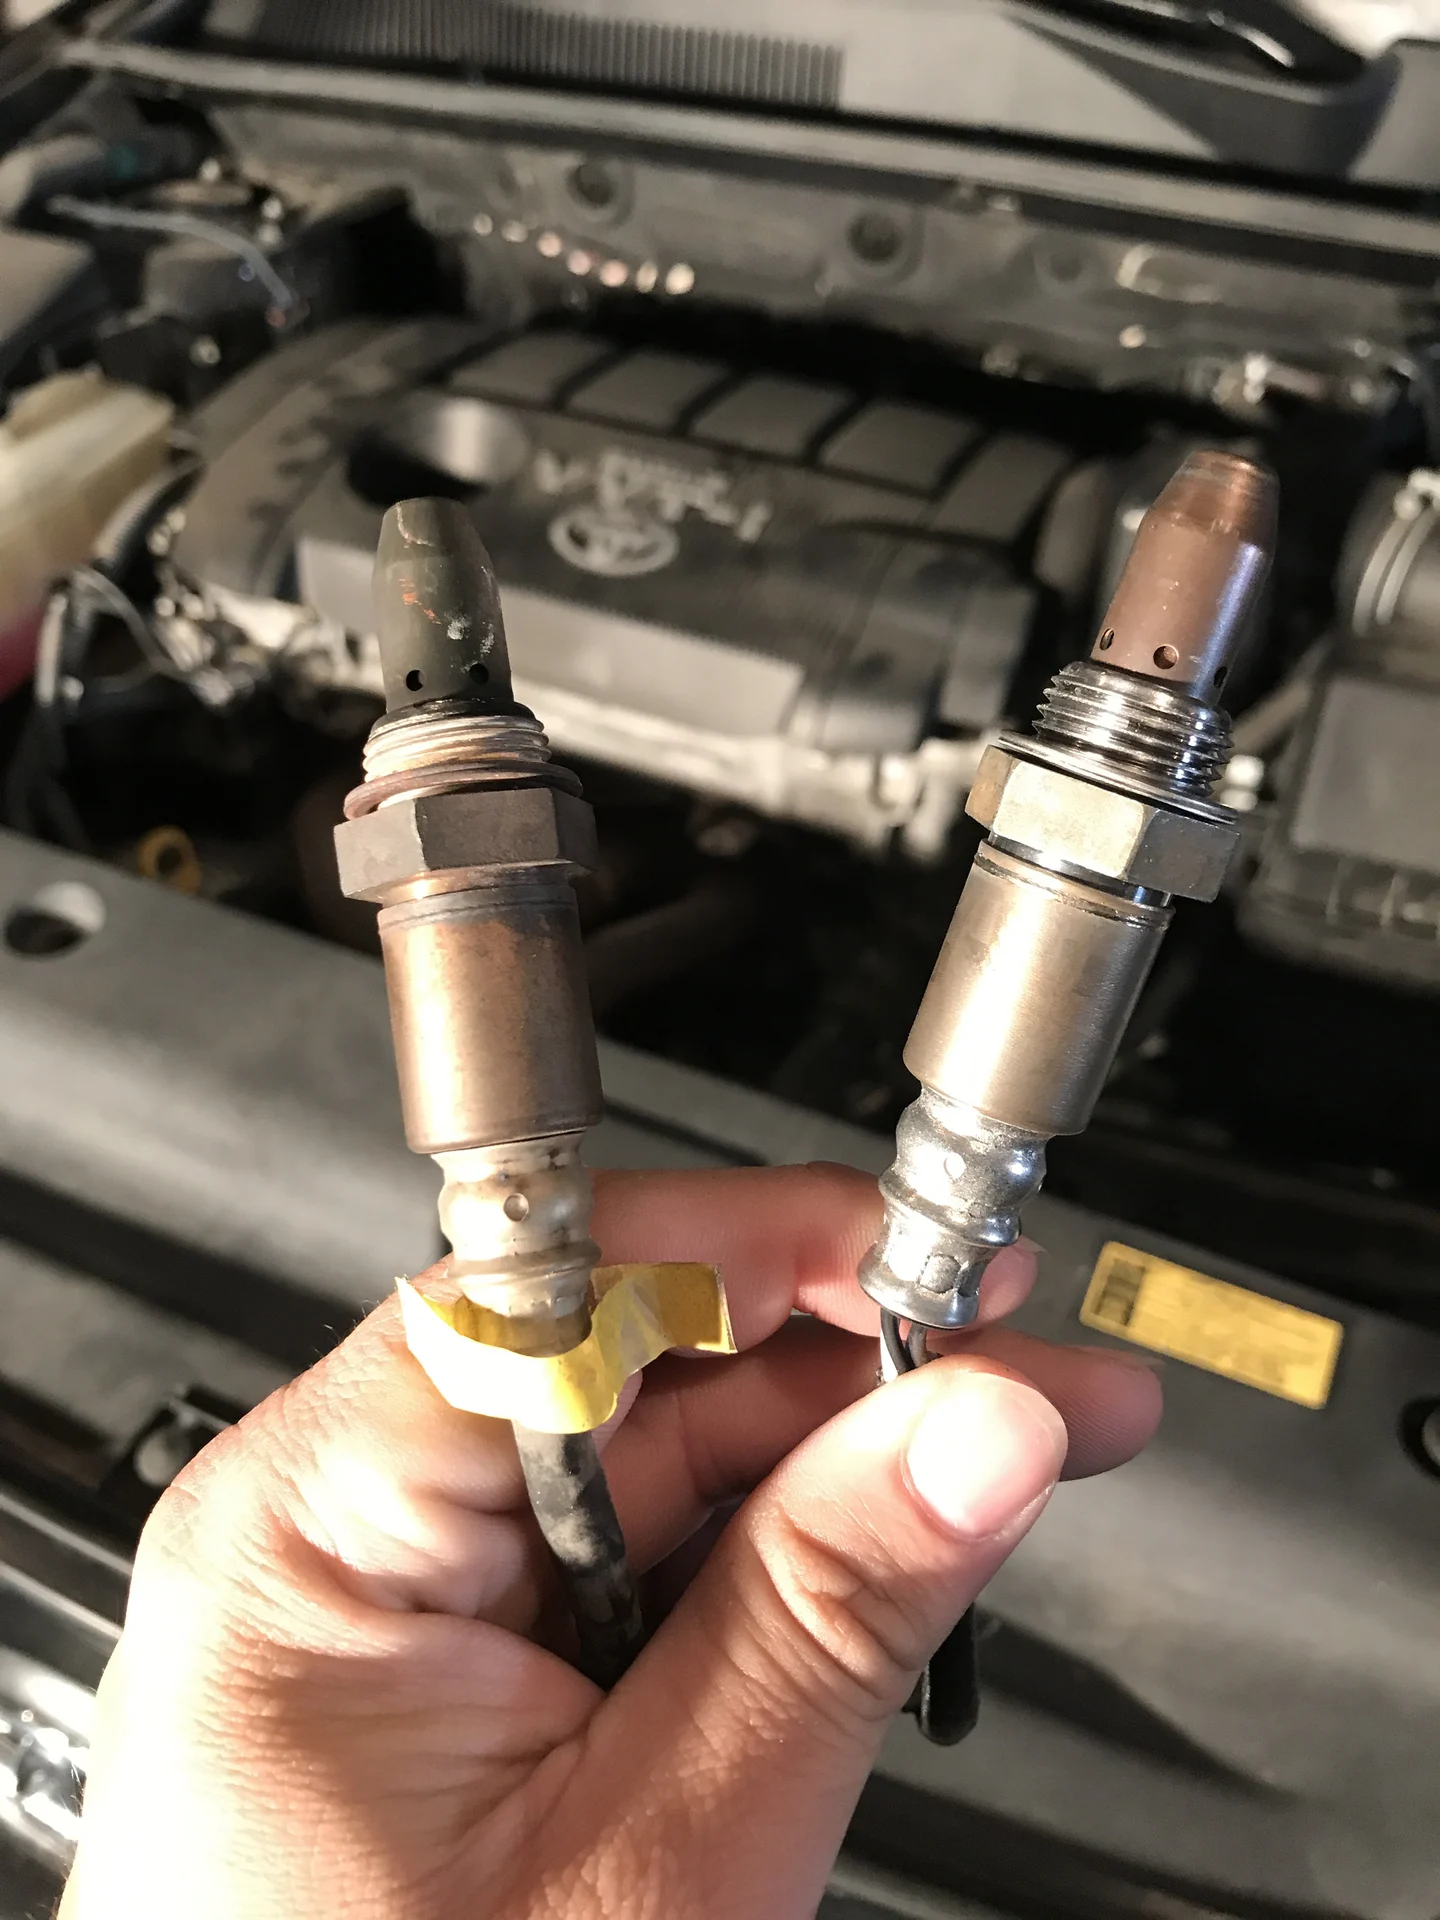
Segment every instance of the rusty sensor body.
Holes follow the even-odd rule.
[[[375,612],[388,708],[366,741],[363,783],[350,795],[335,839],[342,891],[376,903],[407,1139],[413,1151],[434,1156],[444,1175],[439,1220],[452,1248],[448,1273],[471,1300],[503,1319],[505,1348],[534,1357],[568,1353],[591,1332],[592,1184],[579,1156],[583,1136],[603,1112],[596,1047],[572,879],[595,864],[595,824],[573,774],[552,764],[540,722],[514,699],[495,574],[474,527],[458,502],[423,498],[400,503],[385,515],[375,563]],[[516,1424],[514,1434],[532,1508],[557,1565],[578,1633],[580,1666],[602,1687],[619,1680],[644,1641],[644,1620],[593,1435],[540,1433]]]
[[[336,840],[342,890],[377,904],[407,1140],[414,1151],[434,1156],[445,1177],[439,1217],[452,1247],[450,1273],[476,1303],[505,1316],[510,1346],[536,1355],[566,1351],[589,1333],[589,1280],[597,1255],[589,1234],[592,1186],[579,1158],[583,1134],[602,1114],[600,1083],[572,879],[594,863],[594,823],[573,775],[553,765],[540,723],[514,699],[494,572],[464,508],[449,500],[403,501],[386,515],[377,554],[374,598],[388,706],[366,743],[364,782],[349,797]]]
[[[919,1327],[962,1328],[975,1317],[979,1284],[990,1258],[1018,1236],[1020,1208],[1042,1183],[1048,1139],[1084,1130],[1173,912],[1172,898],[1214,899],[1238,840],[1238,819],[1208,797],[1229,756],[1229,722],[1214,705],[1265,583],[1275,538],[1276,484],[1268,470],[1229,453],[1202,451],[1187,458],[1146,516],[1088,659],[1064,668],[1045,692],[1032,736],[1004,736],[984,759],[967,809],[987,829],[904,1053],[922,1091],[898,1124],[896,1161],[880,1182],[887,1209],[882,1234],[860,1267],[862,1284],[888,1314]]]

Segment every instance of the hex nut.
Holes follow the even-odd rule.
[[[983,755],[966,809],[999,842],[1102,878],[1200,901],[1217,897],[1239,838],[1239,823],[1210,821],[1126,795],[992,747]]]
[[[395,890],[435,874],[455,875],[459,885],[482,884],[485,878],[509,870],[558,867],[573,873],[593,869],[597,858],[593,810],[583,800],[551,787],[492,787],[397,801],[335,827],[335,839],[341,891],[348,897],[384,903]]]

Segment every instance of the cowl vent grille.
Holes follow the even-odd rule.
[[[302,59],[449,70],[520,79],[559,81],[644,92],[818,109],[835,108],[840,98],[842,55],[837,47],[653,21],[554,12],[522,5],[484,5],[472,0],[215,0],[206,19],[206,40],[227,49]]]

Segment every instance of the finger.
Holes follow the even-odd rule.
[[[642,1571],[678,1548],[715,1508],[748,1493],[807,1435],[875,1386],[875,1350],[868,1340],[798,1319],[752,1352],[727,1361],[660,1363],[652,1371],[643,1396],[606,1453],[606,1469],[632,1559]],[[1161,1413],[1160,1383],[1151,1369],[1109,1349],[1068,1347],[998,1328],[966,1340],[963,1352],[994,1360],[1035,1384],[1062,1416],[1068,1435],[1066,1479],[1108,1470],[1133,1456],[1151,1439]]]
[[[408,1354],[393,1301],[377,1311],[329,1357],[286,1391],[280,1435],[303,1529],[351,1577],[352,1589],[383,1605],[522,1619],[533,1598],[533,1530],[487,1528],[484,1517],[524,1512],[523,1482],[508,1427],[450,1409]],[[875,1183],[849,1169],[817,1167],[606,1176],[600,1187],[596,1221],[608,1257],[666,1258],[684,1254],[722,1260],[737,1334],[745,1345],[763,1339],[799,1308],[872,1327],[876,1314],[854,1280],[854,1265],[875,1228]],[[1034,1255],[1019,1247],[994,1263],[986,1314],[1007,1310],[1029,1289]],[[822,1420],[845,1400],[828,1393],[818,1402]],[[816,1421],[790,1428],[797,1439]]]
[[[548,1569],[525,1510],[523,1481],[508,1425],[457,1412],[446,1404],[408,1353],[393,1300],[376,1311],[336,1351],[249,1417],[244,1430],[257,1452],[274,1461],[281,1500],[297,1532],[319,1551],[350,1594],[388,1608],[479,1614],[517,1626],[530,1619]],[[691,1257],[725,1257],[727,1286],[742,1337],[757,1340],[787,1319],[794,1308],[835,1295],[865,1319],[872,1311],[854,1281],[854,1264],[872,1232],[875,1184],[848,1170],[825,1168],[607,1177],[602,1183],[596,1218],[611,1257],[670,1258],[667,1240],[683,1230]]]
[[[737,1341],[744,1348],[765,1339],[797,1308],[843,1328],[879,1337],[878,1310],[858,1286],[859,1263],[879,1232],[882,1208],[875,1180],[850,1168],[817,1162],[809,1166],[649,1173],[615,1172],[597,1174],[594,1231],[606,1262],[696,1260],[720,1266]],[[981,1286],[979,1325],[1013,1311],[1029,1291],[1035,1272],[1034,1247],[1023,1241],[995,1256]]]
[[[457,1412],[441,1399],[406,1348],[395,1304],[383,1305],[331,1355],[250,1417],[244,1429],[274,1463],[289,1520],[353,1596],[383,1607],[478,1615],[518,1627],[531,1621],[549,1571],[525,1509],[522,1480],[508,1425]],[[608,1176],[601,1185],[596,1221],[610,1257],[696,1257],[723,1260],[737,1330],[747,1343],[761,1339],[800,1308],[873,1329],[874,1311],[853,1278],[855,1262],[875,1229],[874,1183],[847,1169],[819,1167],[692,1174]],[[1033,1270],[1033,1255],[1019,1248],[994,1263],[985,1312],[992,1314],[1023,1294]],[[798,1388],[798,1415],[783,1428],[788,1445],[851,1396],[850,1385]],[[746,1485],[786,1449],[763,1444],[735,1472]]]
[[[812,1913],[888,1720],[904,1701],[921,1666],[1037,1515],[1061,1470],[1068,1438],[1058,1414],[1036,1390],[982,1357],[944,1358],[863,1399],[825,1426],[789,1457],[732,1521],[703,1572],[592,1725],[587,1746],[593,1778],[609,1785],[601,1805],[566,1807],[569,1846],[582,1855],[599,1827],[646,1863],[655,1911],[693,1912],[693,1887],[705,1886],[708,1912]],[[667,1728],[667,1766],[655,1770],[646,1758],[656,1726]],[[682,1860],[685,1886],[653,1883]],[[773,1836],[772,1844],[735,1847],[734,1835]]]
[[[675,1551],[717,1508],[750,1493],[796,1445],[822,1424],[876,1386],[877,1362],[875,1342],[807,1319],[795,1319],[757,1348],[732,1359],[663,1361],[648,1370],[644,1392],[605,1453],[606,1472],[633,1564],[642,1572]]]
[[[1108,1348],[1065,1346],[1005,1328],[992,1328],[965,1342],[960,1351],[986,1357],[1027,1378],[1051,1401],[1064,1419],[1070,1441],[1063,1478],[1075,1479],[1107,1471],[1133,1458],[1152,1438],[1163,1412],[1163,1392],[1156,1372],[1144,1360]]]
[[[339,1347],[206,1448],[178,1479],[161,1506],[186,1505],[208,1537],[193,1542],[194,1557],[227,1552],[227,1537],[243,1548],[247,1532],[304,1544],[307,1590],[329,1585],[335,1593],[382,1609],[478,1615],[512,1626],[532,1616],[546,1564],[522,1498],[520,1469],[509,1424],[459,1412],[444,1401],[406,1347],[395,1301],[384,1303]]]

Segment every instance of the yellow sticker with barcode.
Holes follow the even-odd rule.
[[[1087,1326],[1310,1408],[1323,1408],[1329,1396],[1344,1330],[1340,1322],[1112,1241],[1105,1245],[1097,1262],[1080,1311],[1080,1320]]]

